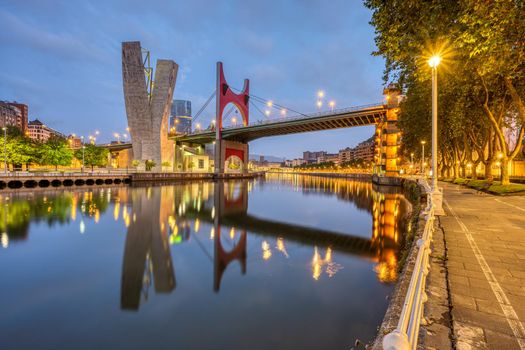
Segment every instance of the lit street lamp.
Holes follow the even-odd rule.
[[[321,108],[323,103],[322,102],[321,100],[318,100],[316,104],[319,110]]]
[[[333,100],[332,99],[329,103],[329,107],[330,107],[332,112],[333,112],[335,105],[335,101]]]
[[[117,139],[117,143],[120,143],[120,134],[118,133],[114,133],[114,137],[118,138]]]
[[[435,213],[437,215],[444,215],[444,212],[442,208],[442,193],[438,187],[437,155],[438,131],[438,114],[437,97],[438,92],[437,79],[437,68],[441,61],[441,57],[438,55],[434,55],[429,59],[428,63],[432,69],[432,194]]]
[[[81,136],[82,153],[82,172],[84,172],[84,159],[85,161],[84,152],[85,148],[84,141],[84,136]]]

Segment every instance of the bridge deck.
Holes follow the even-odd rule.
[[[273,136],[325,130],[377,124],[377,123],[385,118],[387,109],[385,105],[381,104],[374,104],[365,106],[339,110],[333,112],[302,117],[287,118],[279,120],[266,122],[258,122],[245,126],[223,128],[222,133],[223,139],[242,142],[248,142],[259,138]],[[171,137],[176,141],[203,144],[211,143],[215,138],[215,131],[209,130],[185,135]]]

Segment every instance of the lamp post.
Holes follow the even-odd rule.
[[[4,173],[7,174],[7,153],[6,149],[7,139],[7,129],[5,126],[1,129],[4,131],[4,149],[3,153],[4,163]],[[5,118],[4,119],[5,121]]]
[[[85,160],[84,153],[84,148],[85,150],[84,141],[84,136],[81,136],[82,155],[82,167],[81,172],[84,172],[84,158]]]
[[[438,129],[438,115],[437,96],[438,92],[437,79],[437,68],[441,61],[441,57],[438,55],[434,55],[429,59],[428,63],[432,70],[432,187],[432,197],[436,215],[444,215],[444,212],[442,208],[442,193],[438,187],[437,156]]]
[[[424,176],[425,173],[424,169],[425,161],[425,147],[426,141],[424,140],[421,141],[422,149],[421,166],[421,171]]]

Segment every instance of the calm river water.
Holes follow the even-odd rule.
[[[366,343],[373,339],[384,315],[397,275],[398,248],[402,245],[410,203],[392,188],[377,188],[366,182],[297,175],[269,175],[264,179],[229,182],[199,182],[150,187],[70,188],[66,190],[35,190],[31,192],[0,192],[0,261],[2,280],[0,286],[0,349],[15,349],[351,349],[357,338]]]

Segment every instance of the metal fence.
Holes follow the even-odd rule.
[[[423,315],[423,310],[424,304],[427,300],[427,295],[425,290],[426,282],[426,278],[429,272],[429,267],[430,245],[434,228],[434,207],[432,197],[432,192],[426,180],[422,178],[419,182],[427,193],[427,206],[425,209],[426,221],[422,237],[416,242],[418,249],[415,263],[410,282],[401,313],[396,329],[383,338],[383,350],[395,350],[416,349],[417,347],[420,326]]]

